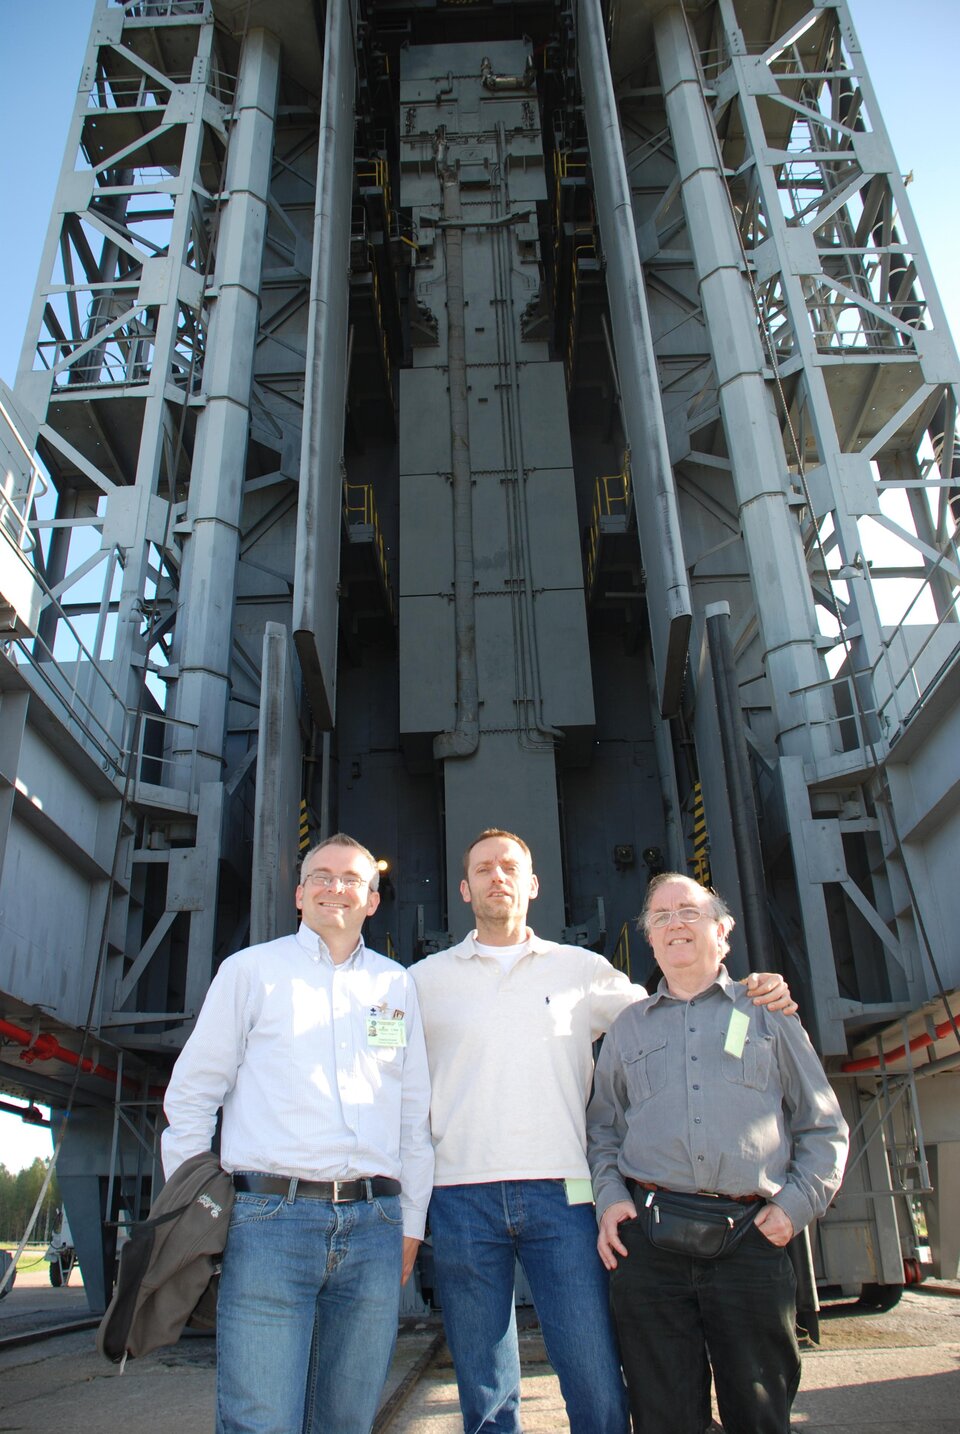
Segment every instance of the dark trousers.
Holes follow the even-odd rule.
[[[620,1224],[619,1233],[629,1252],[611,1275],[611,1295],[635,1434],[701,1434],[705,1427],[704,1402],[712,1369],[721,1419],[727,1434],[788,1434],[791,1406],[799,1384],[800,1363],[795,1331],[795,1276],[787,1251],[774,1246],[752,1227],[732,1254],[720,1259],[697,1259],[660,1250],[649,1244],[638,1220]]]

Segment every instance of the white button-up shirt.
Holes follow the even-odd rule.
[[[348,960],[335,965],[322,939],[303,924],[295,934],[237,952],[222,964],[210,987],[194,1029],[174,1067],[163,1107],[170,1123],[162,1138],[163,1165],[167,1178],[187,1157],[210,1148],[218,1110],[222,1105],[221,1163],[227,1171],[252,1171],[322,1180],[383,1175],[401,1180],[404,1234],[421,1239],[432,1185],[433,1155],[429,1132],[429,1077],[416,989],[407,969],[360,944]],[[376,1016],[402,1019],[406,1045],[371,1045],[369,1020]]]

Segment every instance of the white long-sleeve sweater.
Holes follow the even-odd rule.
[[[585,1149],[585,1112],[593,1074],[592,1045],[624,1008],[647,994],[602,956],[585,949],[542,941],[528,930],[528,950],[505,975],[498,960],[478,953],[475,932],[453,948],[435,954],[409,968],[417,986],[432,1082],[431,1121],[436,1160],[435,1185],[470,1184],[512,1179],[589,1178]]]

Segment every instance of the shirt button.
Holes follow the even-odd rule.
[[[697,1061],[698,1059],[697,1055],[692,1055],[691,1058],[692,1061]]]
[[[695,1084],[692,1086],[692,1090],[699,1091],[700,1087],[699,1084]]]
[[[705,1158],[702,1154],[701,1154],[697,1156],[698,1163],[699,1162],[703,1162]]]
[[[696,1033],[697,1028],[693,1027],[688,1028],[688,1029],[690,1033]]]
[[[701,1118],[699,1117],[695,1117],[694,1119],[694,1123],[698,1124],[702,1123]]]

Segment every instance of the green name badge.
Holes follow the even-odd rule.
[[[367,1046],[388,1047],[403,1047],[407,1044],[404,1017],[371,1016],[366,1019]]]
[[[594,1199],[591,1181],[587,1178],[567,1178],[564,1183],[568,1205],[588,1204],[593,1203]]]
[[[738,1009],[734,1009],[731,1014],[724,1045],[724,1052],[738,1059],[742,1058],[747,1033],[749,1028],[750,1020],[749,1016]]]

